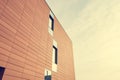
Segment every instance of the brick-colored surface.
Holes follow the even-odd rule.
[[[0,0],[0,65],[1,67],[5,67],[5,74],[4,72],[3,80],[44,80],[44,73],[45,69],[48,69],[52,71],[52,80],[75,80],[74,75],[74,67],[72,49],[72,45],[71,41],[63,29],[58,21],[55,16],[55,25],[54,36],[51,36],[48,31],[48,23],[50,10],[48,6],[44,0]],[[53,39],[57,41],[58,47],[58,65],[57,72],[53,72],[52,69],[52,49]]]

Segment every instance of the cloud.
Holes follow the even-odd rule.
[[[52,0],[48,1],[50,0],[47,1],[53,11],[61,24],[62,24],[63,28],[67,31],[67,29],[69,29],[71,24],[69,23],[71,23],[78,17],[79,13],[79,11],[81,11],[89,1],[90,0],[68,0],[70,1],[61,0],[56,1]]]
[[[119,48],[120,46],[120,4],[120,0],[88,0],[85,2],[84,3],[85,0],[71,0],[67,1],[63,0],[57,0],[55,4],[54,2],[54,11],[60,22],[63,26],[71,38],[73,42],[74,54],[75,64],[76,76],[76,80],[120,80],[119,73],[120,75],[120,63],[119,65],[120,58],[119,60],[120,52]]]
[[[119,39],[120,41],[120,27],[119,29],[120,23],[119,25],[120,18],[119,13],[120,15],[120,1],[118,0],[112,1],[114,0],[105,0],[104,2],[99,0],[93,1],[91,1],[83,10],[79,12],[80,15],[74,21],[68,31],[68,32],[73,40],[74,45],[74,49],[76,68],[77,80],[109,80],[118,80],[120,79],[118,75],[120,74],[120,68],[119,70],[120,65],[118,61],[120,61],[120,59],[118,58],[120,50],[119,51],[120,44]]]

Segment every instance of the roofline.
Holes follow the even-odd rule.
[[[58,19],[55,15],[54,13],[46,1],[46,0],[45,1],[45,2],[47,5],[47,6],[56,18],[62,28],[69,39],[70,39],[70,40],[72,44],[72,41],[70,37],[69,37],[67,33]]]

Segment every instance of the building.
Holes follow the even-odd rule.
[[[72,48],[72,43],[70,39],[67,35],[57,19],[45,1],[46,0],[0,0],[0,80],[75,80],[74,73],[74,66]]]

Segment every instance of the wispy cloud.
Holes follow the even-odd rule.
[[[74,44],[74,50],[76,66],[76,72],[78,76],[77,75],[77,80],[109,80],[107,79],[112,80],[115,78],[117,80],[119,80],[120,79],[118,75],[120,74],[119,71],[120,70],[118,66],[120,66],[120,64],[117,64],[120,59],[116,56],[120,56],[119,54],[120,50],[119,51],[120,43],[119,41],[120,39],[118,36],[120,35],[120,30],[119,26],[120,26],[119,22],[120,18],[120,1],[118,0],[112,1],[114,0],[105,0],[104,2],[99,0],[93,1],[91,1],[83,10],[79,12],[80,15],[74,21],[68,31],[68,32],[73,40]]]
[[[90,0],[68,0],[70,1],[64,0],[59,0],[55,1],[53,0],[49,0],[47,1],[50,6],[55,14],[62,25],[66,30],[69,29],[72,24],[75,19],[76,21],[76,19],[79,15],[79,11],[80,11],[86,6],[89,1]]]

